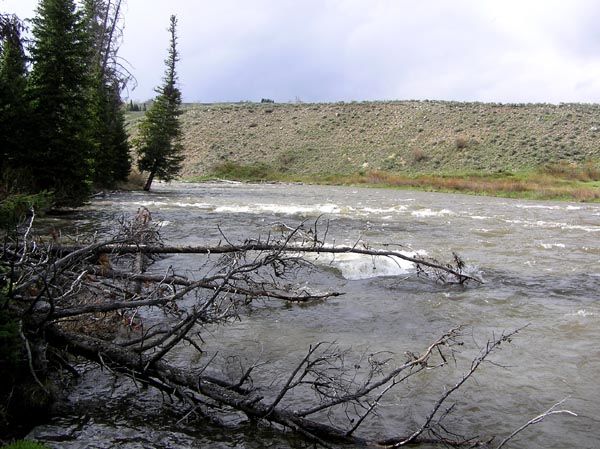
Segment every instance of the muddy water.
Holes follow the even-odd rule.
[[[366,423],[365,433],[371,436],[402,433],[420,420],[446,385],[456,382],[467,367],[470,356],[493,335],[527,325],[514,340],[492,359],[456,398],[457,411],[448,423],[453,430],[467,435],[504,436],[561,399],[568,398],[563,406],[577,413],[580,417],[554,416],[524,432],[512,447],[545,448],[600,448],[600,205],[541,202],[388,190],[287,185],[173,184],[156,186],[154,193],[119,193],[97,199],[69,225],[85,230],[147,206],[161,224],[164,240],[178,245],[220,241],[219,227],[228,238],[234,241],[268,232],[281,221],[293,227],[304,220],[329,222],[328,237],[331,243],[353,244],[362,239],[374,246],[400,243],[404,251],[448,259],[453,251],[461,255],[471,272],[486,282],[466,288],[436,285],[416,278],[412,266],[358,257],[338,257],[334,260],[317,260],[321,269],[303,281],[308,287],[337,288],[347,295],[303,307],[267,302],[248,312],[241,321],[225,328],[217,328],[204,336],[209,352],[218,350],[222,357],[242,353],[247,360],[265,359],[273,362],[257,376],[266,380],[283,376],[315,341],[334,341],[357,352],[389,350],[401,356],[407,350],[418,352],[441,333],[457,325],[466,325],[466,350],[447,370],[428,373],[390,394],[382,410],[381,419]],[[175,424],[180,412],[174,409],[171,416],[156,405],[153,397],[140,398],[128,383],[114,385],[93,369],[75,388],[63,417],[33,433],[58,448],[109,447],[261,447],[264,443],[279,447],[297,447],[299,443],[263,429],[260,435],[242,425],[233,432]],[[170,265],[183,272],[200,264],[192,256],[169,257],[152,268],[159,271]],[[204,363],[183,350],[177,356],[182,363]],[[154,416],[151,426],[145,422],[144,413]],[[100,393],[105,399],[100,406],[93,400]]]

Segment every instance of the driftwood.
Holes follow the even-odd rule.
[[[442,264],[434,259],[407,255],[400,251],[370,248],[366,246],[346,246],[342,245],[332,246],[325,245],[321,242],[306,244],[300,244],[287,242],[283,244],[279,243],[246,242],[238,245],[194,246],[163,246],[139,244],[134,245],[106,244],[93,250],[99,254],[133,254],[137,255],[144,254],[160,255],[165,254],[192,254],[219,255],[253,251],[281,253],[342,254],[357,254],[378,257],[396,258],[413,263],[418,272],[425,273],[437,272],[436,279],[448,283],[456,283],[463,284],[470,281],[481,283],[481,280],[463,272],[464,264],[455,253],[453,263]],[[56,253],[66,255],[82,250],[83,246],[61,246],[53,248]]]
[[[289,291],[279,283],[313,265],[301,256],[306,253],[355,253],[378,257],[396,257],[413,262],[418,269],[436,282],[457,282],[463,284],[475,279],[463,273],[464,264],[455,255],[453,265],[409,256],[399,252],[362,247],[330,246],[316,239],[316,227],[307,232],[299,227],[261,240],[196,247],[164,246],[151,222],[139,214],[135,220],[121,223],[120,231],[111,239],[74,246],[43,245],[31,238],[31,223],[18,242],[5,245],[0,255],[10,292],[9,308],[21,323],[26,344],[42,335],[48,347],[45,357],[82,357],[108,368],[116,375],[126,376],[176,397],[189,407],[189,413],[218,415],[220,409],[234,410],[257,422],[267,422],[302,434],[310,441],[325,447],[339,443],[393,447],[422,443],[438,443],[453,446],[483,445],[481,440],[457,436],[447,431],[442,422],[452,408],[442,410],[443,405],[503,343],[509,341],[517,330],[492,339],[475,359],[466,374],[452,387],[441,394],[420,426],[405,435],[386,436],[376,439],[361,436],[362,425],[378,413],[379,405],[390,390],[404,387],[408,379],[426,370],[441,369],[450,362],[462,343],[462,328],[447,331],[417,355],[410,353],[405,362],[387,353],[373,353],[353,363],[350,351],[333,343],[319,342],[314,344],[282,380],[278,389],[270,394],[252,379],[261,364],[246,367],[238,380],[207,373],[215,361],[210,358],[200,370],[170,363],[168,354],[182,345],[190,345],[204,355],[202,334],[207,327],[240,318],[240,308],[249,306],[254,298],[294,301],[316,301],[342,294],[338,292]],[[211,255],[200,279],[189,279],[170,270],[161,275],[144,273],[157,255],[175,253]],[[140,319],[141,311],[152,310],[161,312],[156,319]],[[308,398],[302,406],[288,402],[291,396]],[[32,362],[32,371],[36,379],[44,373],[37,372]]]

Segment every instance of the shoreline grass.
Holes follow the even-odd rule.
[[[481,172],[454,173],[408,174],[397,173],[381,170],[362,171],[351,174],[295,174],[274,169],[263,163],[257,163],[244,165],[229,161],[216,166],[207,175],[184,179],[193,182],[221,179],[249,182],[297,182],[311,184],[336,185],[347,185],[406,189],[525,199],[570,201],[579,202],[600,202],[600,168],[597,163],[571,164],[559,163],[516,173],[501,171],[489,173]]]

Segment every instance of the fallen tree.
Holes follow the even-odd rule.
[[[484,445],[484,440],[457,435],[445,429],[444,420],[453,409],[444,404],[504,342],[508,342],[517,331],[505,333],[490,340],[473,360],[469,370],[431,405],[431,410],[414,430],[402,435],[385,435],[375,438],[360,434],[364,423],[378,413],[380,404],[390,390],[404,387],[409,379],[422,372],[446,367],[462,344],[463,328],[450,329],[417,354],[409,353],[404,360],[385,352],[353,356],[349,350],[330,342],[316,342],[278,384],[277,388],[257,384],[253,378],[262,365],[255,363],[243,368],[239,377],[232,379],[212,366],[215,357],[209,358],[200,367],[184,366],[173,361],[170,355],[186,345],[204,355],[203,333],[213,326],[241,318],[240,307],[250,305],[254,299],[294,301],[322,301],[342,293],[302,290],[292,291],[284,281],[315,266],[304,255],[350,253],[407,260],[415,264],[415,272],[433,281],[465,284],[477,280],[464,273],[464,264],[456,255],[450,265],[396,251],[370,248],[366,245],[344,246],[327,245],[325,232],[321,240],[317,222],[307,229],[304,224],[294,228],[282,227],[279,234],[235,244],[223,237],[224,244],[189,247],[176,247],[163,245],[147,211],[142,210],[132,221],[122,221],[118,232],[112,238],[75,245],[62,245],[55,241],[45,244],[32,236],[33,216],[15,241],[7,241],[0,255],[9,299],[5,305],[19,323],[32,377],[43,390],[48,389],[44,379],[49,363],[57,363],[75,373],[69,362],[73,357],[82,357],[108,369],[116,376],[127,376],[137,383],[165,392],[186,404],[190,413],[215,419],[221,413],[239,413],[256,422],[264,422],[299,433],[310,441],[326,447],[335,444],[372,445],[394,447],[423,443],[437,443],[455,446]],[[180,275],[172,268],[161,274],[148,274],[146,270],[160,254],[203,254],[205,259],[195,278]],[[306,398],[299,405],[297,397]]]

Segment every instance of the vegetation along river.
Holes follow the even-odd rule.
[[[470,273],[483,279],[483,285],[441,285],[415,276],[412,265],[351,255],[315,261],[319,268],[302,281],[310,288],[334,288],[347,294],[303,306],[260,301],[231,325],[213,328],[203,336],[209,352],[218,350],[221,357],[238,354],[249,360],[267,360],[271,362],[260,375],[268,382],[284,377],[303,356],[310,345],[320,341],[334,341],[357,352],[387,350],[404,357],[406,351],[419,352],[444,331],[465,324],[467,346],[447,368],[412,378],[407,387],[391,391],[378,418],[367,423],[367,434],[398,434],[417,425],[446,386],[454,384],[467,369],[475,348],[503,331],[527,326],[503,348],[454,397],[456,408],[446,426],[467,436],[505,436],[561,399],[568,398],[562,406],[579,415],[555,415],[524,431],[511,447],[544,448],[592,448],[600,446],[600,204],[541,202],[406,191],[296,185],[212,184],[157,184],[153,193],[119,192],[96,199],[69,223],[55,223],[85,232],[133,214],[141,206],[146,206],[161,225],[161,234],[168,244],[216,243],[225,236],[232,242],[267,234],[282,223],[295,227],[303,221],[328,223],[328,242],[353,245],[360,240],[378,248],[391,243],[404,245],[403,250],[450,261],[454,251],[463,258]],[[111,384],[98,370],[90,370],[74,388],[60,418],[33,431],[34,436],[60,448],[223,447],[302,447],[299,441],[261,428],[240,425],[227,432],[210,426],[200,429],[180,421],[177,409],[170,415],[152,392],[140,394],[128,384]],[[150,268],[158,274],[170,265],[183,273],[201,264],[198,256],[180,255],[165,257]],[[183,364],[205,362],[191,351],[176,354]],[[93,402],[100,392],[104,403]]]

